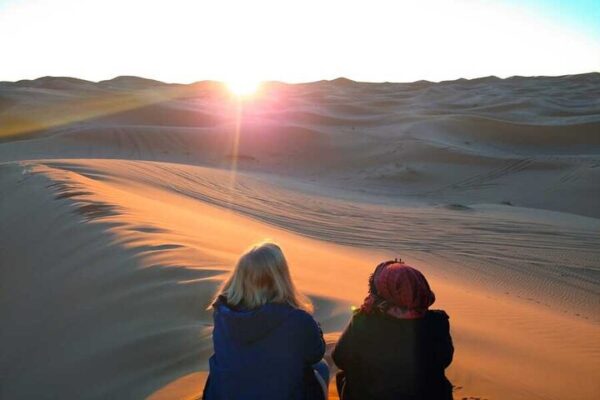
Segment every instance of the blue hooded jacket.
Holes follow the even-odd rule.
[[[209,361],[210,373],[204,392],[204,400],[310,400],[323,398],[321,390],[315,378],[311,366],[321,360],[325,351],[325,345],[320,327],[309,313],[286,304],[269,303],[252,310],[239,310],[228,306],[224,298],[220,298],[214,305],[214,327],[213,334],[214,354]]]

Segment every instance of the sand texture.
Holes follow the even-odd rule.
[[[435,306],[449,312],[456,357],[447,374],[455,386],[455,399],[597,399],[600,392],[600,73],[573,76],[499,79],[494,77],[436,83],[427,82],[366,84],[342,79],[295,85],[267,82],[256,96],[240,102],[215,81],[176,86],[129,76],[96,83],[69,78],[46,78],[0,84],[0,399],[83,399],[196,399],[201,393],[211,349],[212,316],[205,308],[239,254],[250,244],[269,237],[283,245],[299,287],[312,298],[330,348],[351,316],[351,306],[361,304],[373,266],[387,257],[401,257],[425,273],[438,297]]]

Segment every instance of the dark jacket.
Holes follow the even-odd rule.
[[[203,398],[209,400],[293,400],[322,399],[322,393],[314,376],[311,366],[321,360],[325,351],[325,345],[320,328],[310,314],[287,304],[269,303],[254,310],[237,310],[227,305],[222,297],[215,305],[213,338],[214,354],[209,361],[210,371]]]
[[[345,383],[342,400],[452,400],[452,386],[443,373],[445,368],[452,362],[453,346],[449,330],[448,315],[443,311],[431,310],[421,319],[399,319],[381,314],[373,314],[367,315],[361,312],[356,313],[337,344],[332,355],[335,364],[344,371]]]

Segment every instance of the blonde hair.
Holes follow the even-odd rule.
[[[235,267],[218,292],[215,301],[221,296],[225,297],[229,305],[252,309],[270,302],[281,303],[287,303],[293,307],[312,312],[313,308],[309,299],[298,291],[293,283],[287,262],[282,250],[277,244],[266,241],[252,246],[240,257]]]

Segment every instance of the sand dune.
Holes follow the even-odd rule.
[[[600,103],[597,96],[600,74],[557,77],[463,80],[439,83],[383,84],[358,83],[346,80],[297,85],[265,84],[262,95],[239,108],[218,83],[206,82],[190,85],[169,85],[133,77],[122,77],[98,83],[62,78],[43,78],[39,80],[0,84],[0,137],[29,138],[0,146],[0,161],[48,158],[129,158],[223,167],[230,165],[237,130],[236,117],[242,116],[238,146],[241,168],[266,173],[277,172],[309,182],[318,181],[328,186],[356,188],[389,196],[416,196],[427,204],[460,202],[466,199],[472,203],[501,203],[566,212],[596,217],[600,215],[594,200],[599,196],[597,155],[600,147]]]
[[[68,78],[51,78],[0,84],[0,183],[4,189],[0,196],[0,320],[0,398],[196,398],[200,394],[210,352],[211,315],[204,309],[237,256],[249,244],[267,237],[279,241],[288,253],[298,285],[312,298],[329,343],[333,344],[350,316],[350,306],[359,304],[366,292],[366,279],[374,265],[384,257],[401,256],[424,270],[438,296],[437,306],[450,312],[457,357],[447,373],[456,386],[455,396],[495,399],[595,399],[600,392],[596,377],[600,364],[600,274],[600,167],[600,104],[597,99],[600,74],[548,78],[485,78],[469,81],[366,84],[343,79],[298,85],[268,83],[260,96],[239,106],[215,81],[176,86],[129,76],[97,83]]]

